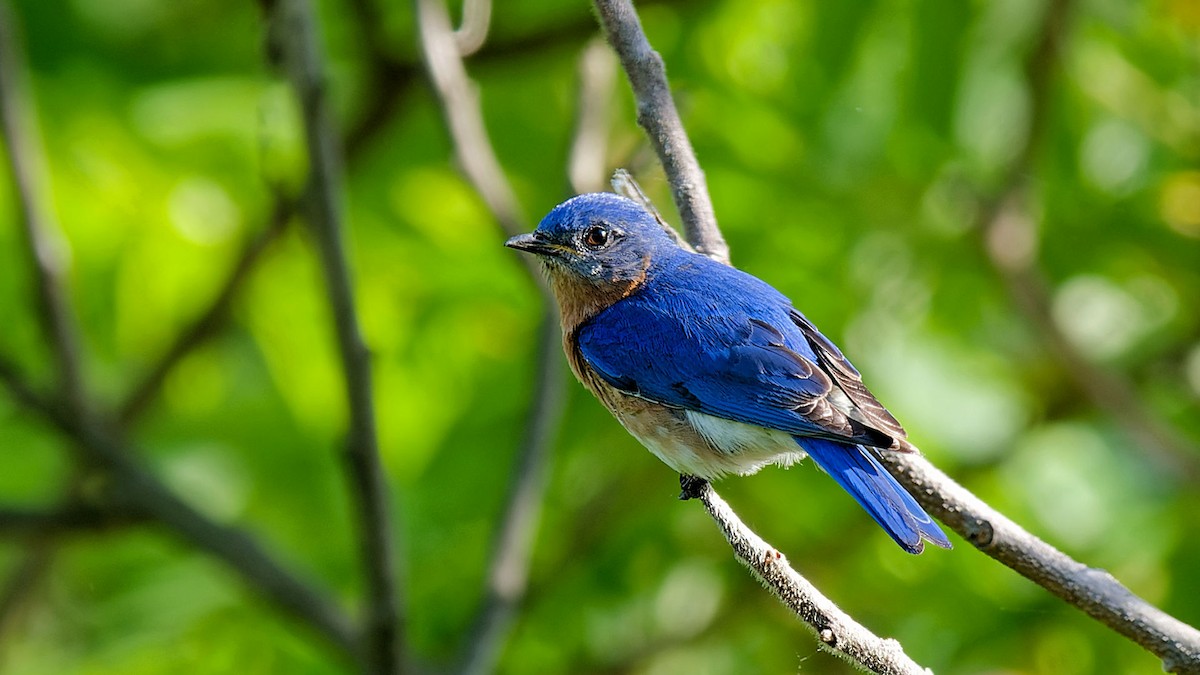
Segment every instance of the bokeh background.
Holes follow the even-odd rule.
[[[934,463],[1025,527],[1190,624],[1200,623],[1200,414],[1200,11],[1192,0],[1080,0],[1067,9],[1058,54],[1034,56],[1047,6],[1037,0],[857,2],[703,0],[642,5],[646,32],[663,56],[737,265],[780,288],[844,350]],[[360,309],[373,359],[383,457],[394,499],[412,649],[426,664],[450,661],[479,604],[487,559],[534,386],[539,297],[484,205],[458,173],[432,90],[425,84],[408,3],[318,1],[334,105],[349,136],[344,199]],[[16,0],[54,201],[70,253],[69,287],[93,399],[113,408],[216,292],[244,244],[269,226],[274,192],[295,190],[307,166],[291,91],[264,59],[262,16],[250,0]],[[569,384],[531,569],[531,587],[499,666],[501,673],[849,672],[740,567],[699,505],[677,501],[676,477],[634,441],[576,383]],[[348,494],[337,453],[347,419],[331,325],[310,240],[294,222],[272,243],[237,295],[228,328],[184,359],[130,432],[155,472],[206,515],[253,531],[276,554],[352,607],[362,592]],[[16,673],[338,673],[347,666],[326,644],[261,600],[223,566],[153,527],[126,526],[97,531],[0,538],[0,583],[14,599],[0,616],[0,671]],[[955,538],[955,550],[905,555],[829,480],[807,465],[724,482],[717,487],[744,519],[848,612],[940,673],[1159,673],[1159,661]],[[586,1],[513,0],[496,4],[488,45],[468,60],[498,154],[527,212],[538,216],[569,195],[566,163],[576,120],[579,55],[597,30]],[[69,442],[0,391],[0,505],[54,504],[79,479]],[[55,371],[39,326],[8,164],[0,169],[0,350],[46,386]],[[611,88],[606,169],[628,165],[672,220],[666,185],[643,141],[623,76]],[[35,555],[37,573],[5,582]],[[993,228],[998,202],[1012,206]]]

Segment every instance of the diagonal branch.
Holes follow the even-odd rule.
[[[718,524],[737,557],[781,602],[795,613],[814,633],[822,647],[843,658],[860,668],[871,672],[893,675],[931,673],[906,656],[899,641],[879,638],[843,611],[789,565],[783,554],[771,546],[745,525],[729,506],[706,481],[681,476],[682,498],[699,498],[709,514]]]
[[[534,540],[541,514],[552,442],[561,422],[564,405],[564,372],[559,350],[561,337],[549,292],[536,265],[522,259],[544,297],[543,311],[540,323],[536,398],[530,409],[525,426],[526,431],[511,478],[507,499],[494,537],[484,601],[460,650],[454,672],[475,674],[492,672],[511,629],[517,607],[526,594]],[[511,235],[526,231],[529,227],[488,138],[476,89],[468,77],[443,0],[415,0],[422,50],[462,171],[489,207],[504,233]]]
[[[637,103],[639,125],[645,130],[665,170],[684,228],[686,237],[699,252],[725,263],[729,263],[729,250],[718,227],[704,174],[696,158],[671,95],[662,58],[649,44],[631,0],[593,0],[609,43],[618,56],[631,84]]]
[[[154,400],[171,371],[189,354],[217,334],[226,323],[237,295],[268,248],[282,235],[293,212],[293,205],[279,198],[276,203],[266,228],[257,233],[245,246],[221,288],[208,307],[177,335],[176,339],[133,389],[117,412],[117,421],[120,426],[126,428],[133,424]]]
[[[362,335],[355,306],[353,285],[343,239],[344,228],[340,198],[342,160],[335,126],[326,95],[325,69],[316,23],[308,0],[273,0],[265,3],[271,30],[270,38],[281,58],[281,66],[300,100],[310,167],[302,201],[324,273],[343,370],[350,417],[345,458],[359,519],[361,552],[367,589],[367,615],[364,629],[366,663],[372,672],[383,674],[403,672],[405,659],[404,620],[401,611],[385,470],[380,459],[374,407],[370,356]]]
[[[59,230],[48,201],[48,181],[40,147],[40,133],[32,108],[32,95],[27,79],[18,32],[7,2],[0,2],[0,125],[16,189],[24,244],[32,265],[39,303],[39,316],[57,362],[61,398],[80,415],[86,413],[78,345],[69,306],[63,288],[63,280],[69,260],[68,244]]]
[[[1200,632],[1165,613],[1131,592],[1106,571],[1081,564],[1018,526],[947,476],[918,454],[880,453],[892,472],[929,513],[961,535],[981,551],[1046,589],[1162,659],[1164,671],[1176,673],[1200,673]]]
[[[360,658],[357,638],[350,622],[340,609],[317,588],[290,572],[272,557],[253,536],[237,528],[213,521],[182,500],[133,458],[141,454],[123,445],[89,420],[79,418],[60,406],[51,405],[36,397],[22,403],[76,443],[90,465],[105,473],[103,498],[93,506],[108,513],[105,517],[118,521],[149,519],[159,524],[188,544],[221,560],[242,577],[247,586],[313,629],[353,662]],[[12,512],[13,523],[48,516]],[[70,516],[77,522],[86,522],[92,515],[82,517],[77,514]],[[60,513],[50,517],[63,518]]]

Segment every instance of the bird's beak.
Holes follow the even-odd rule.
[[[505,246],[518,250],[539,255],[552,256],[561,255],[566,249],[560,245],[551,243],[538,238],[531,233],[527,233],[512,237],[505,242]]]

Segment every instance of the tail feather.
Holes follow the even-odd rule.
[[[895,480],[872,454],[861,446],[844,444],[817,438],[796,437],[797,442],[809,454],[819,467],[836,480],[900,546],[910,553],[919,553],[924,549],[923,539],[937,546],[949,549],[951,545],[945,534],[907,491]]]

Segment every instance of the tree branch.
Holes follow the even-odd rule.
[[[28,85],[19,36],[7,2],[0,2],[0,125],[16,189],[24,244],[31,262],[39,301],[39,316],[57,363],[61,398],[80,415],[86,414],[79,353],[70,310],[63,289],[63,280],[70,257],[68,244],[58,227],[49,204],[49,187],[40,145],[40,133],[32,108],[32,93]]]
[[[601,40],[592,40],[584,49],[579,62],[579,78],[576,126],[568,161],[568,174],[571,187],[575,194],[604,191],[607,176],[606,155],[609,128],[611,124],[611,102],[616,75],[616,62],[611,52]]]
[[[903,453],[880,453],[892,472],[926,510],[989,556],[1016,571],[1162,659],[1164,671],[1176,673],[1200,673],[1200,632],[1159,610],[1131,592],[1106,571],[1085,566],[1026,531],[990,507],[917,454]]]
[[[1148,605],[1105,572],[1085,567],[1004,518],[916,454],[881,453],[886,462],[901,483],[927,510],[990,556],[1091,615],[1161,658],[1167,672],[1200,673],[1200,632]],[[621,5],[621,10],[608,13],[623,18],[617,27],[608,29],[611,43],[619,30],[622,44],[640,44],[646,40],[626,0],[610,0]],[[736,552],[743,543],[729,532],[738,530],[725,522],[725,511],[706,502],[706,507],[721,526]],[[1058,0],[1047,15],[1047,31],[1057,31],[1066,10],[1065,0]],[[649,110],[665,110],[635,84],[634,89],[639,102],[639,118]],[[661,149],[658,154],[671,181],[685,180],[669,157]],[[672,133],[684,134],[672,107],[657,123],[676,127]],[[809,588],[788,584],[787,592],[805,598]],[[596,0],[604,20],[607,0]],[[792,573],[782,573],[779,578],[790,582]],[[622,55],[627,71],[635,67]],[[1038,47],[1038,53],[1053,52],[1052,48]],[[820,634],[824,626],[809,623]],[[755,555],[771,549],[751,549]],[[1034,110],[1044,110],[1045,103],[1039,103]],[[647,45],[638,51],[652,53]],[[1043,38],[1054,45],[1057,38]],[[620,55],[622,47],[613,45]],[[631,82],[641,76],[630,75]]]
[[[117,423],[125,429],[133,424],[149,406],[158,394],[168,375],[186,356],[217,334],[226,323],[237,295],[266,251],[284,232],[294,209],[292,204],[282,199],[277,199],[267,226],[251,238],[242,251],[221,288],[208,307],[178,334],[174,342],[154,364],[132,390],[118,410]]]
[[[380,459],[374,409],[370,356],[363,339],[355,307],[353,285],[343,241],[344,226],[340,201],[341,161],[338,138],[326,97],[324,66],[317,29],[308,0],[273,0],[267,3],[272,42],[283,60],[281,64],[300,101],[310,165],[303,203],[325,277],[343,370],[350,417],[345,458],[359,519],[361,553],[367,587],[366,664],[376,673],[399,673],[405,669],[404,621],[400,606],[385,470]]]
[[[671,95],[662,58],[649,44],[631,0],[594,0],[607,39],[618,56],[631,84],[637,103],[637,119],[651,141],[667,175],[673,198],[683,222],[686,237],[699,252],[725,263],[729,263],[729,250],[719,229],[704,175],[687,136]]]
[[[561,337],[548,288],[535,263],[521,259],[543,295],[544,306],[540,324],[536,396],[525,425],[526,432],[510,482],[510,490],[494,537],[483,603],[460,650],[454,672],[474,674],[492,672],[511,629],[516,608],[526,594],[534,540],[543,504],[550,448],[561,421],[565,398],[563,389],[564,375],[559,349]],[[476,90],[465,69],[443,0],[414,0],[422,49],[428,74],[438,96],[461,170],[488,206],[504,234],[514,235],[530,228],[499,163],[487,133]]]
[[[42,537],[103,530],[112,527],[129,524],[139,520],[133,513],[123,513],[111,508],[106,509],[79,501],[71,501],[58,506],[47,508],[35,508],[0,505],[0,536]]]
[[[79,380],[78,353],[71,330],[65,294],[57,280],[59,259],[51,251],[46,232],[49,217],[36,205],[37,179],[42,159],[29,139],[35,138],[32,119],[22,107],[31,99],[23,87],[23,74],[16,61],[18,53],[5,4],[0,5],[0,104],[3,108],[4,126],[10,157],[19,183],[27,240],[35,261],[38,289],[43,301],[43,318],[62,371],[64,394],[48,399],[32,389],[13,363],[0,359],[0,377],[19,404],[45,417],[52,425],[77,442],[85,462],[104,473],[107,504],[100,507],[122,516],[152,518],[193,546],[220,559],[240,574],[250,587],[314,629],[352,659],[357,660],[358,648],[353,630],[341,611],[319,592],[285,570],[265,552],[255,539],[240,530],[213,522],[173,494],[156,477],[131,458],[131,454],[105,431],[103,424],[88,413]],[[42,516],[26,513],[20,518],[10,512],[11,522],[48,524]],[[76,514],[57,513],[54,518],[72,517],[77,525],[88,520]]]
[[[715,491],[707,481],[681,475],[682,497],[700,499],[706,510],[721,529],[737,557],[777,598],[803,621],[815,635],[823,648],[870,672],[892,675],[932,673],[909,658],[898,641],[878,637],[845,613],[789,565],[785,557],[746,526],[729,506]]]

